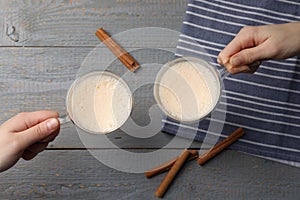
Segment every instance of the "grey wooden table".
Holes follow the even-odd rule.
[[[119,0],[113,1],[105,0],[93,1],[69,0],[45,0],[41,1],[29,0],[0,0],[0,123],[20,112],[47,109],[57,110],[60,114],[65,112],[65,98],[67,90],[76,77],[81,68],[82,63],[93,62],[101,65],[103,60],[107,60],[110,54],[103,54],[103,58],[93,60],[90,53],[94,51],[96,47],[105,51],[105,47],[98,46],[100,41],[93,35],[101,25],[112,35],[137,28],[150,27],[159,27],[179,32],[185,11],[187,0],[146,0],[142,1],[128,0]],[[83,144],[73,125],[62,126],[60,134],[54,142],[49,145],[47,149],[34,159],[28,162],[22,160],[9,170],[0,174],[0,199],[155,199],[154,192],[164,176],[162,175],[149,180],[139,173],[126,173],[106,166],[93,157],[88,151],[90,147]],[[187,163],[166,194],[164,199],[300,199],[300,171],[296,168],[232,151],[227,150],[203,167],[198,166],[196,162]],[[159,148],[172,139],[170,135],[159,133],[154,137],[145,139],[135,139],[119,131],[109,138],[119,147],[128,151],[152,151]],[[144,48],[147,42],[158,48],[173,50],[176,46],[176,40],[169,41],[167,46],[158,44],[166,44],[164,40],[171,40],[167,35],[154,35],[153,38],[141,40],[145,43],[137,43],[130,38],[121,42],[126,50]],[[171,58],[165,49],[162,54],[156,51],[147,50],[146,52],[138,51],[135,55],[142,63],[150,59],[157,59],[164,62]],[[137,102],[135,113],[137,119],[141,119],[141,123],[146,123],[147,119],[142,117],[146,113],[141,113],[145,105],[143,99],[149,99],[146,87],[139,96],[141,100]],[[120,67],[119,61],[114,61]],[[99,151],[109,151],[104,148]],[[192,143],[197,147],[198,143]]]

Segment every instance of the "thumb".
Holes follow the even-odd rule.
[[[231,57],[229,62],[232,66],[237,67],[241,66],[248,65],[248,66],[259,61],[267,59],[271,56],[271,52],[272,51],[268,50],[267,45],[263,44],[252,48],[248,48],[241,51],[235,54]]]
[[[56,130],[58,129],[59,125],[59,123],[57,119],[55,118],[51,118],[40,123],[22,132],[22,144],[24,148],[25,148],[48,137],[50,135]]]

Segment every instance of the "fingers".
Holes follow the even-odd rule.
[[[26,160],[30,160],[34,158],[37,154],[41,152],[47,147],[48,143],[49,142],[38,142],[40,143],[36,143],[27,148],[23,153],[21,157]]]
[[[56,137],[58,133],[59,129],[59,123],[57,119],[55,118],[51,118],[49,119],[44,121],[20,133],[19,135],[21,138],[20,142],[21,148],[23,147],[24,149],[29,146],[37,142],[42,141],[50,141]]]
[[[260,61],[255,61],[255,62],[249,65],[244,65],[236,67],[229,64],[225,64],[227,65],[225,66],[227,71],[232,74],[245,73],[255,73],[259,67],[261,63]]]
[[[231,57],[230,56],[229,62],[231,65],[236,66],[249,65],[258,61],[267,59],[271,56],[272,52],[272,51],[268,46],[268,44],[264,44],[264,43],[260,45],[255,47],[242,50]]]
[[[225,64],[229,63],[231,56],[232,56],[237,53],[244,49],[254,47],[256,42],[254,36],[256,31],[256,27],[245,27],[243,28],[242,28],[232,41],[221,51],[218,57],[218,60],[219,64],[225,65]]]
[[[7,131],[14,132],[18,132],[23,131],[36,125],[39,123],[44,121],[50,118],[58,118],[58,113],[54,111],[53,111],[43,110],[45,111],[27,112],[20,113],[7,121],[2,125]]]
[[[268,50],[267,44],[262,44],[258,46],[257,47],[245,49],[230,57],[229,61],[227,63],[223,64],[226,68],[229,73],[234,74],[240,73],[243,72],[250,73],[254,73],[258,68],[260,64],[260,60],[264,60],[268,58],[270,56],[271,50]]]
[[[261,60],[269,59],[274,53],[271,42],[268,39],[267,35],[263,34],[259,35],[260,34],[256,33],[262,30],[257,27],[244,27],[236,36],[224,49],[218,56],[218,63],[225,66],[228,72],[232,74],[242,73],[254,73],[258,69]]]

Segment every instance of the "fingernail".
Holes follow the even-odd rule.
[[[55,129],[58,125],[58,123],[57,119],[53,118],[49,120],[48,120],[46,124],[48,129],[51,130]]]
[[[242,63],[242,58],[239,56],[235,56],[230,59],[230,63],[234,66],[240,66]]]

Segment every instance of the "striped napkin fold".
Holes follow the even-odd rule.
[[[221,101],[211,116],[194,125],[179,124],[169,119],[165,121],[163,131],[172,134],[179,134],[184,137],[202,141],[212,123],[218,126],[224,125],[220,139],[232,132],[238,127],[242,127],[246,130],[244,137],[229,147],[232,149],[284,163],[300,167],[300,57],[295,57],[280,61],[264,61],[255,74],[241,74],[228,76],[224,81],[224,87]],[[219,53],[234,37],[243,26],[250,25],[259,25],[285,23],[296,21],[300,21],[300,2],[285,0],[254,0],[250,1],[228,0],[190,0],[188,5],[177,48],[176,56],[191,56],[211,60],[211,64],[216,68],[220,68],[216,60]],[[224,116],[225,120],[218,119]]]

